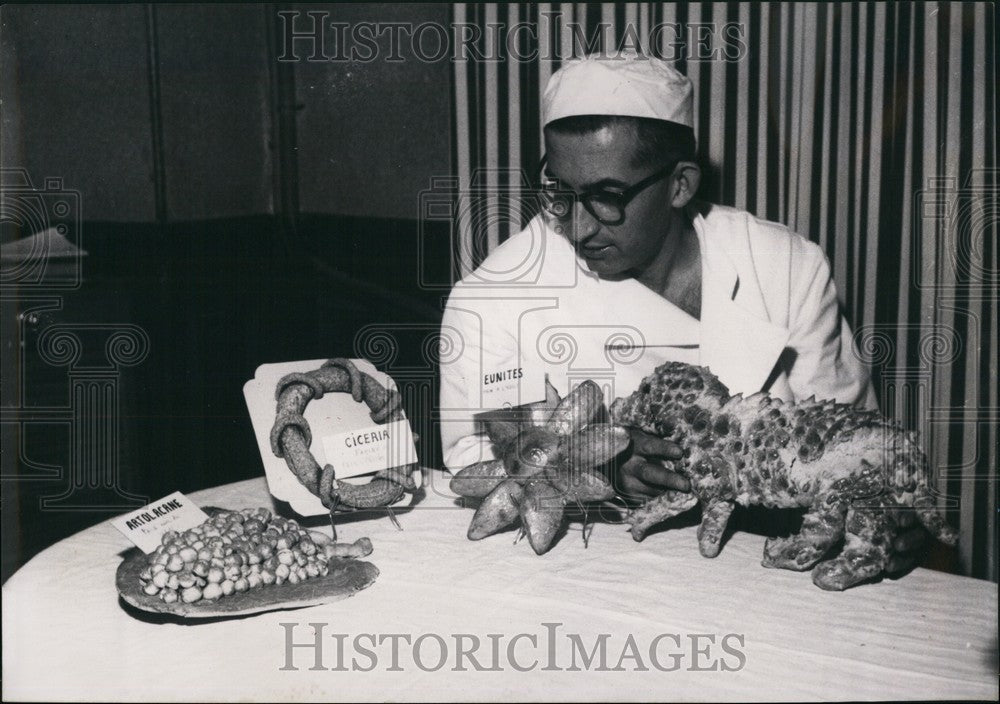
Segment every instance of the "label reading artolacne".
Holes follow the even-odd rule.
[[[490,410],[513,407],[545,400],[544,371],[540,366],[518,366],[516,367],[491,369],[483,373],[480,380],[482,395],[482,410]]]
[[[130,513],[112,520],[112,525],[144,552],[150,554],[161,544],[162,535],[169,530],[181,532],[197,526],[209,518],[203,511],[180,492],[175,492],[168,496]]]
[[[334,467],[338,478],[352,477],[388,468],[404,466],[418,461],[409,422],[405,419],[381,425],[373,425],[361,429],[324,436],[322,441],[327,461]]]

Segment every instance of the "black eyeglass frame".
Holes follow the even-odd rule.
[[[590,188],[580,192],[559,188],[550,190],[555,193],[573,196],[574,200],[582,202],[587,211],[600,223],[610,226],[620,225],[626,219],[626,206],[644,190],[654,183],[672,174],[676,170],[678,161],[666,167],[657,171],[622,191],[615,191],[602,188]],[[592,200],[599,197],[603,199],[605,204],[616,207],[620,214],[617,219],[609,219],[599,216],[595,211],[592,204]],[[552,216],[565,219],[566,215],[561,216],[550,212],[545,207],[545,199],[546,189],[544,185],[545,166],[547,165],[547,155],[543,155],[538,168],[539,179],[542,184],[541,188],[543,208]]]

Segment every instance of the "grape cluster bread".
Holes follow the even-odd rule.
[[[321,534],[302,530],[296,521],[274,516],[266,508],[222,511],[198,526],[182,533],[168,531],[163,535],[161,545],[149,557],[149,565],[140,575],[144,593],[170,603],[180,600],[189,603],[202,599],[213,600],[269,585],[298,582],[329,574],[328,562],[331,557],[362,557],[372,552],[371,541],[364,537],[352,545],[336,544]]]
[[[358,559],[373,552],[369,538],[362,538],[351,544],[337,543],[322,533],[306,530],[295,521],[272,515],[268,509],[256,508],[235,511],[205,507],[209,519],[190,530],[165,533],[160,546],[149,556],[136,549],[128,551],[117,572],[116,581],[119,593],[125,602],[142,610],[186,617],[232,616],[271,610],[321,604],[347,597],[371,584],[379,573],[373,564]]]

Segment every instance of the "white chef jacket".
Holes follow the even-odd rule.
[[[583,379],[593,379],[604,389],[606,402],[633,392],[644,377],[665,361],[680,361],[708,366],[733,393],[765,391],[788,401],[814,396],[875,409],[876,401],[869,375],[854,346],[849,326],[841,316],[827,258],[818,246],[784,227],[731,208],[702,204],[692,220],[701,251],[702,297],[700,322],[634,279],[611,281],[598,278],[577,255],[572,245],[540,216],[493,251],[482,264],[451,290],[442,321],[440,417],[445,466],[454,471],[479,460],[493,458],[491,445],[473,416],[491,406],[483,401],[482,387],[491,372],[512,369],[544,373],[562,396]],[[541,399],[543,389],[536,383],[521,389],[523,402]]]

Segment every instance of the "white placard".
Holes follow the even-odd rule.
[[[326,456],[335,469],[338,478],[352,477],[384,469],[404,466],[418,461],[410,427],[408,421],[401,420],[381,425],[376,424],[364,428],[325,436],[322,440]]]
[[[506,368],[484,372],[479,380],[481,389],[481,410],[486,411],[514,407],[545,400],[545,381],[544,370],[541,365],[531,365]]]
[[[178,491],[135,511],[112,520],[112,525],[122,533],[146,554],[152,553],[161,543],[162,536],[167,530],[181,532],[196,527],[209,518],[197,505]]]

